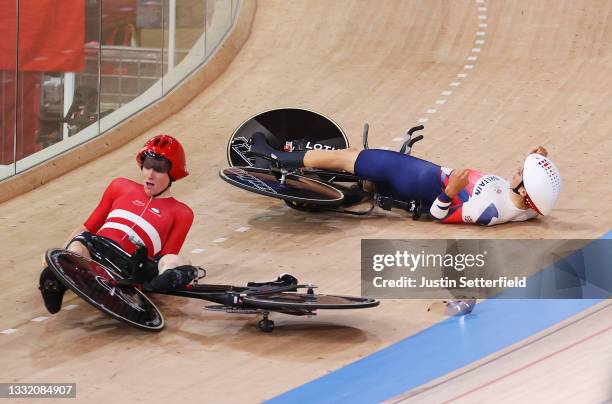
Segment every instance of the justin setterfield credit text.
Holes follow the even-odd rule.
[[[381,288],[443,288],[447,289],[466,288],[477,288],[481,287],[492,288],[498,288],[527,287],[527,282],[526,277],[516,277],[510,278],[503,276],[496,279],[487,279],[482,277],[470,279],[464,276],[457,279],[452,279],[445,277],[434,279],[429,279],[425,277],[414,278],[403,276],[398,279],[384,279],[381,275],[373,278],[372,282],[374,287]]]

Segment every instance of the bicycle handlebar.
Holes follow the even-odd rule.
[[[419,125],[414,127],[413,127],[408,130],[407,135],[411,135],[415,132],[424,129],[424,127],[423,125]]]
[[[367,122],[364,123],[363,132],[363,145],[364,149],[368,149],[368,139],[369,127],[369,123]]]
[[[411,139],[408,144],[409,147],[412,147],[414,144],[415,143],[423,139],[424,137],[423,135],[419,135],[414,138]]]

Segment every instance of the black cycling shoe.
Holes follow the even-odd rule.
[[[67,289],[47,266],[41,273],[39,282],[39,286],[45,306],[49,313],[54,314],[60,311],[64,294]]]
[[[276,167],[281,168],[291,169],[303,167],[303,161],[306,151],[300,151],[286,152],[274,149],[273,147],[269,145],[264,134],[260,132],[256,132],[249,140],[249,151],[255,160],[255,167],[264,168]]]
[[[298,284],[298,279],[293,276],[289,274],[284,273],[279,275],[276,280],[265,282],[248,282],[246,286],[250,288],[273,287],[271,288],[278,287],[282,287],[296,285]],[[288,291],[297,291],[297,289],[291,289]]]
[[[198,267],[187,265],[165,270],[163,273],[153,278],[151,281],[144,284],[145,290],[157,292],[166,292],[186,286],[193,281],[197,279],[199,274]]]
[[[275,149],[274,149],[268,144],[264,134],[260,132],[256,132],[249,140],[249,153],[254,159],[255,167],[260,168],[269,168],[272,166],[277,166],[276,156],[274,153]]]

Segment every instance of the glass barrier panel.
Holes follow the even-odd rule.
[[[206,54],[205,28],[206,20],[206,0],[166,0],[165,24],[168,33],[165,44],[165,53],[166,57],[165,64],[166,69],[164,73],[164,93],[168,92],[173,88],[185,77],[205,60]]]
[[[100,68],[100,131],[106,131],[161,97],[161,80],[163,69],[163,46],[164,40],[163,13],[163,0],[102,0],[102,28]]]
[[[5,68],[0,71],[0,180],[15,174],[15,131],[16,95],[16,83],[17,77],[16,72]]]
[[[98,111],[97,78],[98,74],[97,49],[93,45],[93,53],[87,49],[86,42],[97,42],[99,11],[96,1],[68,0],[57,2],[50,0],[19,0],[18,73],[18,97],[16,129],[16,171],[20,172],[48,159],[62,151],[98,134]],[[74,135],[89,128],[89,138],[71,139]],[[89,83],[82,84],[82,77],[94,77]]]
[[[229,30],[232,24],[232,5],[231,1],[223,0],[207,0],[206,9],[206,48],[207,54],[212,53],[220,43],[222,39]]]
[[[231,0],[232,2],[232,21],[236,19],[240,4],[240,0]]]
[[[240,6],[240,0],[61,0],[17,0],[6,2],[0,10],[0,179],[6,178],[36,165],[96,136],[129,118],[167,93],[204,62],[229,31]]]
[[[16,36],[17,28],[17,4],[14,0],[0,7],[0,121],[0,180],[6,178],[15,174],[15,120],[17,101],[17,72],[16,68],[17,54],[17,40]]]

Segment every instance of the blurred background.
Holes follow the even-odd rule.
[[[241,0],[61,0],[9,0],[0,7],[0,180],[10,177],[106,131],[171,91],[186,76],[206,61],[230,30]]]

